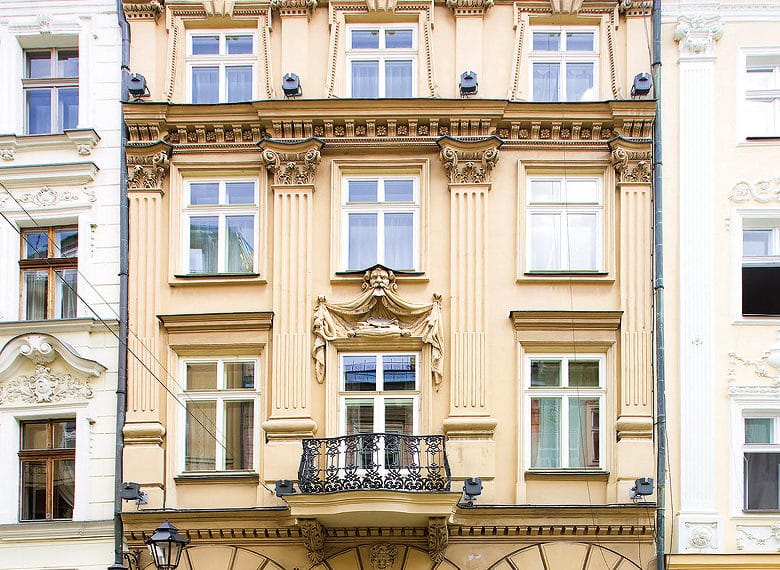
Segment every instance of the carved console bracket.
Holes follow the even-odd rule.
[[[611,161],[618,175],[620,183],[639,183],[650,184],[652,175],[652,151],[651,142],[646,140],[640,141],[626,139],[619,137],[608,142],[611,153]]]
[[[271,6],[274,9],[278,10],[281,16],[306,16],[310,18],[314,10],[317,6],[317,0],[270,0]]]
[[[312,353],[317,381],[322,384],[325,377],[327,344],[333,340],[360,337],[404,337],[419,338],[422,343],[430,345],[432,353],[431,360],[432,378],[437,385],[441,383],[443,366],[443,347],[441,325],[441,295],[434,294],[432,304],[417,304],[406,301],[395,292],[397,288],[393,271],[381,265],[376,265],[366,271],[362,285],[362,293],[351,302],[339,304],[328,303],[323,296],[318,297],[314,312],[312,331],[315,336]]]
[[[428,522],[428,552],[432,561],[437,564],[443,561],[448,544],[448,530],[446,517],[429,517]]]
[[[481,16],[485,14],[489,8],[494,5],[494,0],[446,0],[446,4],[453,12],[455,16],[460,16],[464,15],[469,16]]]
[[[261,160],[266,167],[274,176],[274,185],[309,185],[313,184],[316,171],[321,159],[320,150],[323,146],[323,141],[315,138],[310,138],[299,142],[289,143],[265,139],[258,144],[262,149]]]
[[[678,20],[678,25],[673,34],[674,39],[679,42],[681,54],[705,56],[713,55],[716,41],[723,37],[724,29],[718,15],[699,15],[695,16],[681,16]]]
[[[163,181],[169,170],[172,145],[161,141],[145,145],[128,145],[126,149],[128,174],[128,186],[130,190],[162,189]]]
[[[475,184],[482,184],[490,182],[492,171],[499,158],[499,151],[502,141],[496,136],[474,141],[470,141],[448,137],[442,137],[437,141],[441,149],[440,157],[449,178],[450,183]]]
[[[301,530],[301,535],[308,554],[308,557],[312,564],[320,564],[324,559],[324,538],[325,536],[323,526],[315,519],[298,519],[298,525]]]

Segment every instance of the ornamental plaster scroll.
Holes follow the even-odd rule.
[[[279,12],[281,16],[299,16],[304,15],[310,18],[314,10],[318,5],[316,0],[270,0],[271,7]]]
[[[21,204],[30,204],[42,207],[52,207],[64,202],[79,201],[82,193],[89,202],[95,202],[97,199],[95,192],[86,186],[83,186],[80,193],[72,190],[63,190],[53,189],[45,185],[35,192],[29,192],[21,195],[15,200]]]
[[[301,142],[290,144],[267,140],[261,141],[260,145],[262,149],[261,160],[266,167],[274,176],[274,185],[308,185],[313,184],[317,168],[321,160],[320,150],[323,145],[322,141],[311,138]]]
[[[52,372],[51,368],[38,363],[33,374],[28,376],[20,376],[7,382],[0,386],[0,406],[11,403],[36,404],[59,402],[65,400],[83,400],[91,398],[93,394],[92,390],[86,380],[74,378],[69,374]]]
[[[308,554],[308,557],[312,564],[318,564],[324,560],[324,527],[315,519],[299,519],[298,524],[301,530],[301,535]]]
[[[686,522],[684,523],[685,539],[685,549],[688,551],[695,551],[701,553],[708,551],[716,551],[718,547],[717,544],[717,522]]]
[[[650,141],[633,141],[620,138],[616,138],[609,142],[609,147],[611,151],[611,162],[619,177],[619,182],[626,183],[650,183],[652,174],[652,153]]]
[[[737,379],[737,364],[741,364],[746,367],[752,370],[752,372],[756,377],[774,379],[777,384],[780,385],[780,378],[771,373],[767,367],[767,361],[770,354],[768,351],[763,353],[761,357],[757,359],[751,359],[742,357],[735,352],[729,353],[729,361],[728,376],[729,382],[735,382]]]
[[[752,200],[759,203],[765,203],[780,202],[780,177],[760,180],[753,183],[742,181],[738,182],[732,189],[729,195],[729,200],[740,203]]]
[[[441,148],[440,157],[448,176],[450,183],[479,184],[490,182],[492,171],[499,158],[499,148],[502,142],[496,137],[490,137],[486,139],[475,141],[466,141],[448,137],[444,137],[437,142]]]
[[[736,538],[737,550],[743,551],[745,550],[759,552],[776,552],[780,551],[780,521],[775,522],[768,522],[762,525],[737,525],[736,530]]]
[[[428,552],[431,559],[436,565],[445,559],[445,554],[448,544],[448,534],[447,521],[446,517],[429,517],[428,522]]]
[[[432,354],[431,361],[432,377],[436,385],[441,384],[443,367],[443,348],[441,322],[441,295],[434,294],[432,304],[417,304],[406,301],[396,293],[397,287],[393,271],[381,265],[376,265],[366,271],[361,288],[363,292],[351,302],[337,304],[328,302],[321,295],[318,299],[314,311],[312,330],[315,338],[312,353],[317,381],[323,383],[326,370],[326,349],[329,341],[361,337],[401,337],[418,338],[425,344],[430,345]]]
[[[719,15],[696,15],[690,16],[684,15],[679,17],[677,26],[673,35],[674,39],[679,42],[681,54],[688,55],[710,56],[714,54],[715,43],[723,36],[724,29]]]
[[[161,189],[165,178],[170,168],[171,145],[161,142],[146,146],[127,146],[128,187],[132,190],[155,189]]]
[[[369,554],[370,564],[374,570],[386,570],[394,565],[398,556],[398,549],[395,544],[379,543],[370,547]]]
[[[464,15],[470,16],[479,15],[484,15],[494,4],[494,0],[446,0],[446,4],[453,12],[455,16]]]

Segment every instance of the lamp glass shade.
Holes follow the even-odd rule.
[[[189,543],[188,539],[179,534],[176,527],[167,521],[165,521],[146,542],[157,570],[174,570],[178,567],[183,549]]]

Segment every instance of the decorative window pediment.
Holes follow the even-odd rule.
[[[317,381],[322,383],[325,377],[326,361],[325,357],[327,342],[364,337],[407,337],[416,338],[431,347],[431,372],[435,384],[441,383],[443,366],[443,350],[441,324],[441,294],[434,294],[432,304],[417,304],[405,300],[396,293],[397,285],[393,271],[381,265],[376,265],[366,271],[361,287],[362,293],[350,303],[329,303],[321,295],[316,303],[313,322],[314,346],[312,353]]]

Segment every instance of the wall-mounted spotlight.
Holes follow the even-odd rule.
[[[282,497],[287,495],[291,495],[296,493],[295,489],[291,480],[280,480],[275,482],[275,493],[277,497]]]
[[[137,100],[138,99],[144,97],[149,97],[150,93],[144,75],[137,73],[132,73],[128,75],[127,84],[128,93]]]
[[[478,84],[477,73],[471,70],[467,70],[461,73],[459,87],[461,96],[475,95],[478,91]]]
[[[120,496],[122,500],[128,501],[135,500],[137,505],[148,504],[148,497],[146,493],[140,489],[140,484],[133,482],[125,482],[121,484],[120,492]]]
[[[463,491],[463,497],[467,506],[473,506],[473,501],[482,493],[483,485],[481,478],[477,477],[472,477],[464,480]]]
[[[652,86],[652,81],[650,73],[639,73],[634,78],[630,96],[635,97],[647,95],[650,93]]]
[[[302,90],[299,76],[294,73],[287,73],[283,76],[282,85],[283,91],[286,97],[290,98],[293,97],[297,97],[302,95]]]
[[[654,482],[652,478],[643,478],[635,479],[635,484],[630,491],[630,497],[632,500],[636,500],[642,497],[652,495],[654,490]]]

